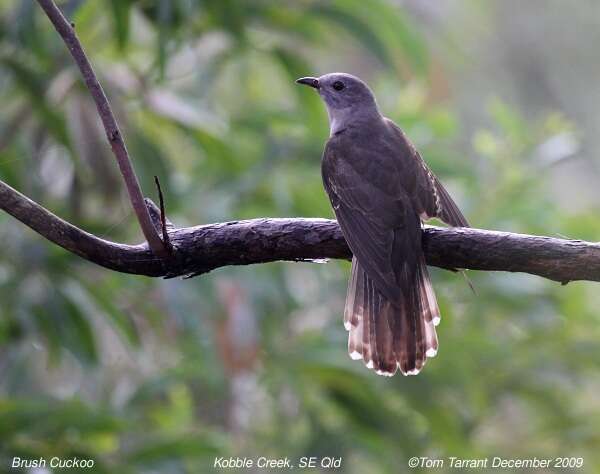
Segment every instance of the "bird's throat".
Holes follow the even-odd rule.
[[[367,122],[382,120],[382,117],[377,109],[369,110],[358,110],[354,107],[338,108],[331,108],[327,108],[329,118],[330,128],[330,136],[334,136],[347,128],[363,124]]]

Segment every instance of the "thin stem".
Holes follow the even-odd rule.
[[[158,176],[154,177],[158,193],[159,198],[160,214],[160,219],[162,235],[162,240],[170,254],[173,250],[167,230],[167,221],[164,202],[164,198],[160,183]]]
[[[153,225],[146,207],[141,189],[123,139],[109,102],[75,33],[74,27],[64,16],[52,0],[37,0],[57,31],[64,41],[81,72],[86,85],[92,96],[103,124],[107,137],[117,161],[119,168],[124,179],[131,203],[143,233],[151,250],[159,256],[167,256],[167,250]]]

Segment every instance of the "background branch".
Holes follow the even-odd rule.
[[[146,244],[126,245],[103,240],[64,221],[6,184],[0,181],[0,208],[4,210],[52,242],[94,263],[116,271],[156,277],[161,276],[171,277],[202,274],[223,266],[263,263],[281,260],[292,261],[309,261],[326,258],[349,259],[351,254],[336,221],[325,219],[258,219],[221,223],[178,229],[167,226],[174,251],[173,257],[168,259],[156,258]],[[422,234],[427,264],[447,269],[462,268],[477,270],[523,272],[540,276],[563,283],[575,280],[600,281],[600,245],[588,242],[466,228],[443,228],[427,226]],[[161,215],[152,203],[154,215]]]
[[[85,82],[92,96],[103,124],[107,137],[117,161],[120,171],[124,179],[131,203],[143,233],[152,251],[158,255],[167,256],[167,250],[153,225],[146,207],[141,189],[119,128],[106,96],[80,43],[74,31],[74,26],[64,16],[52,0],[37,0],[40,5],[64,41],[81,72]]]

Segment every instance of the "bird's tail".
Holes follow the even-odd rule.
[[[349,333],[348,349],[351,359],[363,359],[366,366],[381,375],[392,376],[398,368],[403,375],[415,375],[421,370],[427,359],[436,355],[438,347],[438,342],[435,327],[440,322],[440,313],[424,259],[422,257],[414,274],[414,282],[408,285],[404,295],[396,301],[392,302],[379,292],[356,259],[352,260],[352,271],[349,283],[344,316],[344,324]]]

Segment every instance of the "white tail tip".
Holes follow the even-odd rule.
[[[357,360],[362,359],[362,354],[355,350],[350,353],[349,354],[350,358],[354,360]]]
[[[429,348],[426,352],[426,356],[429,358],[432,358],[436,356],[437,354],[437,350],[433,348]]]
[[[407,372],[403,375],[409,376],[410,375],[415,375],[419,374],[420,370],[415,368],[415,369],[412,370]]]

